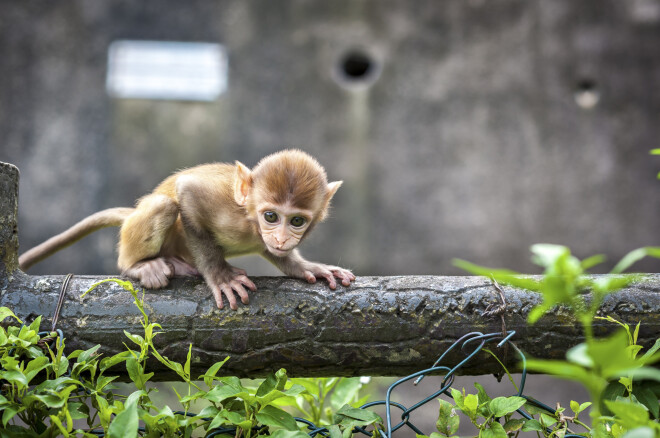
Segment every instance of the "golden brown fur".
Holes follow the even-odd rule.
[[[167,178],[150,194],[139,199],[135,208],[121,208],[105,210],[84,219],[69,229],[27,252],[18,260],[24,269],[101,227],[121,226],[120,232],[118,265],[123,274],[140,281],[143,286],[150,288],[165,287],[174,276],[202,275],[213,292],[218,307],[223,308],[223,294],[232,309],[237,308],[235,294],[247,305],[248,295],[246,288],[253,291],[257,288],[244,271],[227,264],[226,258],[253,253],[261,254],[288,275],[315,282],[318,277],[326,279],[332,289],[336,288],[336,278],[347,287],[356,277],[349,271],[341,268],[308,261],[302,258],[295,248],[316,224],[325,219],[330,201],[342,182],[328,183],[325,171],[317,161],[302,151],[288,150],[264,157],[252,171],[237,161],[235,165],[222,163],[206,164],[180,171]]]

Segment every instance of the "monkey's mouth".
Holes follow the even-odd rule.
[[[269,252],[276,256],[281,257],[288,255],[291,250],[283,250],[275,248],[268,246],[268,248]]]

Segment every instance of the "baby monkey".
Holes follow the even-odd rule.
[[[319,278],[326,278],[331,289],[337,288],[337,278],[346,287],[356,278],[348,269],[304,260],[296,248],[315,226],[326,218],[330,202],[342,182],[327,182],[326,172],[314,158],[299,150],[285,150],[265,157],[251,170],[237,161],[235,165],[223,163],[206,164],[180,171],[167,178],[150,194],[139,199],[135,208],[111,208],[92,215],[20,256],[19,263],[23,270],[100,228],[120,225],[118,266],[124,275],[139,281],[146,288],[155,289],[166,287],[172,277],[201,275],[213,292],[218,308],[223,308],[223,294],[232,309],[237,309],[236,293],[244,304],[249,303],[248,290],[255,291],[256,287],[243,270],[230,265],[225,259],[248,254],[260,254],[287,275],[314,283]]]

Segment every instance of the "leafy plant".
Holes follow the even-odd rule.
[[[532,324],[555,305],[566,305],[583,328],[585,341],[568,350],[565,360],[527,360],[527,369],[581,382],[588,390],[593,402],[591,406],[592,428],[575,419],[588,405],[571,402],[574,417],[565,417],[560,406],[551,417],[546,410],[539,412],[539,432],[552,436],[566,433],[568,420],[575,421],[586,428],[589,434],[596,437],[620,437],[627,431],[638,430],[634,433],[660,433],[660,426],[657,422],[660,390],[660,370],[648,366],[660,359],[660,339],[645,354],[638,356],[642,348],[637,342],[640,324],[631,332],[630,326],[610,317],[602,318],[619,325],[623,329],[606,338],[598,339],[594,337],[592,325],[604,297],[634,282],[643,279],[640,275],[620,274],[646,255],[660,258],[660,247],[641,248],[626,255],[613,269],[609,275],[594,277],[586,275],[587,270],[603,261],[603,256],[594,256],[581,261],[572,255],[567,247],[556,245],[541,244],[532,246],[533,261],[545,269],[541,280],[526,277],[514,271],[484,268],[464,261],[456,261],[456,265],[475,274],[488,276],[499,282],[541,293],[543,301],[530,312],[527,320]]]
[[[349,405],[356,408],[366,403],[368,396],[358,398],[362,385],[360,378],[344,378],[334,377],[332,378],[294,378],[289,380],[287,386],[299,385],[307,389],[291,399],[285,400],[280,404],[293,407],[301,417],[317,425],[329,425],[334,423],[333,415],[346,405]]]
[[[139,296],[130,282],[108,279],[93,285],[83,296],[105,281],[115,282],[131,293],[140,312],[143,331],[141,335],[124,332],[127,338],[126,351],[109,357],[101,357],[98,345],[85,351],[77,350],[66,356],[64,352],[64,340],[55,333],[38,333],[41,317],[36,318],[30,325],[0,327],[0,378],[3,383],[0,398],[0,437],[104,436],[113,437],[130,437],[191,436],[194,432],[224,437],[240,436],[246,438],[268,435],[275,438],[294,438],[307,437],[294,417],[280,407],[288,403],[296,405],[296,397],[309,397],[306,386],[288,380],[285,369],[272,373],[255,388],[244,386],[238,377],[218,376],[219,371],[228,358],[211,366],[200,378],[203,384],[191,375],[192,345],[189,349],[186,361],[182,364],[161,355],[152,342],[162,328],[159,324],[151,322],[144,309],[143,296]],[[153,357],[177,374],[187,386],[187,394],[175,392],[182,410],[174,411],[168,406],[155,406],[150,395],[155,391],[150,382],[155,373],[146,371],[148,357]],[[382,422],[379,417],[371,412],[345,405],[338,409],[328,427],[331,437],[349,437],[354,427]],[[334,409],[342,399],[353,400],[356,386],[352,380],[338,380],[327,384],[334,390],[330,404]],[[115,393],[113,383],[119,377],[107,374],[120,365],[124,365],[135,390],[126,396]],[[189,413],[192,402],[203,399],[209,405],[198,414]],[[10,318],[22,323],[10,309],[1,307],[0,320]]]

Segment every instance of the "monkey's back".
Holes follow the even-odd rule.
[[[176,191],[176,183],[180,176],[189,176],[203,184],[205,189],[211,189],[214,195],[218,196],[223,200],[233,200],[233,187],[236,169],[234,165],[226,163],[210,163],[199,165],[194,167],[183,169],[171,175],[155,188],[153,193],[162,194],[178,201],[178,197]]]
[[[215,236],[218,243],[225,248],[235,248],[227,252],[227,256],[231,257],[259,251],[262,245],[255,230],[254,222],[245,220],[247,215],[244,207],[237,204],[234,197],[234,187],[236,175],[236,166],[228,163],[211,163],[197,166],[179,171],[167,178],[152,193],[166,195],[179,204],[177,189],[177,182],[183,177],[190,181],[189,185],[198,188],[195,198],[195,207],[198,211],[196,216],[203,219],[204,228],[224,231],[220,234]],[[181,219],[178,217],[175,229],[182,231]],[[232,236],[228,241],[226,236]]]

